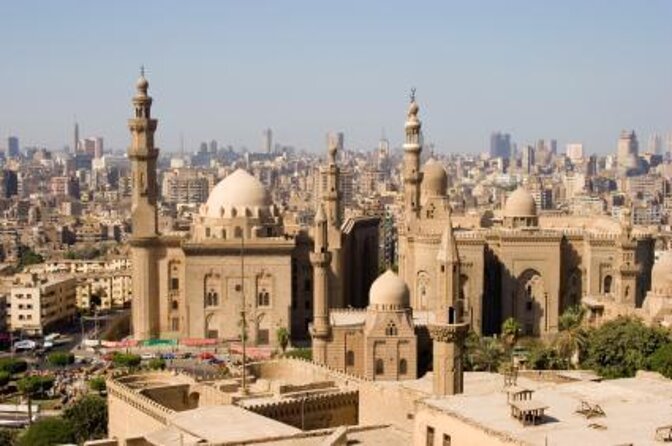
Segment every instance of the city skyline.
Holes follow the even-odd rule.
[[[19,136],[22,145],[45,145],[55,150],[71,142],[75,114],[85,136],[102,135],[110,148],[123,149],[129,144],[125,127],[119,124],[128,116],[127,98],[140,65],[145,63],[156,101],[155,113],[163,122],[157,134],[159,148],[178,152],[183,134],[187,149],[196,149],[201,141],[217,140],[221,143],[261,151],[263,129],[272,128],[274,141],[315,152],[324,150],[327,131],[344,131],[347,149],[373,149],[383,130],[395,147],[404,137],[399,131],[411,87],[417,87],[426,139],[439,153],[488,151],[491,131],[505,131],[520,145],[541,139],[557,139],[560,151],[567,142],[582,142],[587,153],[614,153],[621,129],[635,129],[643,143],[653,133],[664,135],[672,131],[668,121],[672,92],[664,81],[672,75],[672,63],[662,56],[669,50],[672,33],[666,25],[672,6],[665,2],[647,2],[645,6],[624,2],[574,2],[541,6],[523,0],[506,6],[484,1],[474,6],[428,2],[410,6],[406,4],[316,6],[299,0],[281,4],[202,1],[188,6],[173,2],[150,2],[140,5],[125,2],[96,6],[76,1],[32,7],[28,1],[3,7],[8,23],[0,32],[4,42],[0,56],[14,67],[0,74],[0,95],[9,106],[0,109],[0,137]]]

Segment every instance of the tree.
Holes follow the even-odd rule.
[[[19,439],[19,446],[49,446],[73,443],[75,439],[74,431],[70,423],[61,418],[44,418],[31,425],[28,429]]]
[[[100,394],[106,390],[106,381],[104,377],[100,376],[96,376],[89,380],[89,388],[93,391],[98,392],[96,393]]]
[[[527,366],[532,369],[537,370],[565,370],[569,368],[569,359],[563,356],[556,348],[540,343],[530,350],[527,360]]]
[[[118,352],[113,355],[112,360],[115,366],[120,367],[126,367],[130,369],[134,369],[138,367],[141,363],[141,356],[136,354],[128,353],[122,353]]]
[[[578,365],[581,355],[585,349],[587,341],[587,333],[582,324],[585,314],[585,308],[581,306],[571,306],[559,317],[559,332],[555,340],[558,353],[570,364]]]
[[[288,358],[293,358],[304,359],[312,362],[312,348],[296,348],[285,353],[284,356]]]
[[[645,370],[649,368],[649,359],[654,352],[663,345],[669,343],[668,332],[660,328],[647,327],[641,320],[627,317],[620,317],[605,324],[589,333],[586,348],[586,358],[585,365],[593,369],[603,377],[608,378],[633,377],[637,370]]]
[[[18,267],[23,268],[31,265],[43,263],[44,259],[42,255],[36,253],[30,249],[23,249],[20,255]]]
[[[508,349],[512,349],[516,344],[521,330],[520,325],[516,319],[511,317],[504,321],[501,328],[501,332],[502,338]]]
[[[649,363],[652,370],[657,372],[668,378],[672,378],[672,343],[667,343],[658,348],[655,352],[651,355]]]
[[[289,343],[289,331],[284,327],[279,327],[276,332],[276,336],[278,344],[279,344],[283,353],[284,353]]]
[[[501,344],[497,339],[490,337],[481,337],[471,331],[466,341],[466,369],[476,371],[487,371],[489,372],[496,371],[504,358],[504,352]]]
[[[66,367],[66,366],[74,363],[74,356],[72,353],[62,352],[54,352],[49,355],[47,359],[49,364],[53,366],[60,367]]]
[[[75,440],[80,443],[90,440],[105,438],[107,435],[108,411],[107,403],[105,399],[97,395],[88,395],[74,401],[73,403],[66,407],[63,413],[63,419],[70,424],[73,430]]]
[[[30,398],[43,395],[47,391],[53,387],[54,381],[54,377],[50,375],[45,375],[41,376],[37,375],[32,375],[30,376],[26,376],[17,381],[17,387],[20,392]]]

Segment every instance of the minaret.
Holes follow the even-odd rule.
[[[636,253],[637,243],[632,234],[632,212],[631,207],[632,203],[628,202],[623,207],[621,211],[620,220],[621,232],[620,236],[618,266],[618,285],[616,290],[619,302],[625,304],[635,307],[637,300],[637,278],[639,270],[636,264]]]
[[[328,139],[328,158],[326,167],[322,171],[326,176],[326,187],[323,191],[321,198],[327,222],[327,237],[329,249],[331,253],[331,262],[329,266],[329,293],[327,302],[330,308],[341,308],[346,306],[342,290],[342,261],[341,257],[342,239],[341,227],[342,221],[339,187],[340,170],[337,160],[337,153],[339,145],[339,139],[336,134],[329,134]]]
[[[405,212],[407,217],[418,214],[420,207],[420,185],[422,180],[422,176],[420,170],[420,157],[422,149],[421,138],[421,123],[417,116],[419,109],[415,99],[415,89],[412,89],[410,100],[410,104],[405,125],[405,134],[403,170],[404,190],[404,198]]]
[[[460,266],[458,251],[451,224],[449,222],[442,235],[441,244],[437,255],[438,301],[435,311],[435,322],[428,327],[430,335],[433,341],[433,393],[439,395],[451,395],[463,392],[463,367],[464,343],[468,330],[468,324],[463,322],[463,314],[459,288]]]
[[[79,153],[79,125],[77,121],[75,119],[74,129],[73,154],[75,154]]]
[[[338,147],[338,140],[330,135],[328,139],[328,162],[326,170],[327,179],[326,184],[326,189],[323,194],[322,199],[326,204],[326,215],[329,225],[340,228],[341,221],[340,210],[339,181],[340,171],[336,159]]]
[[[313,268],[314,282],[313,298],[314,302],[313,309],[314,314],[313,323],[311,331],[312,340],[313,360],[318,363],[323,364],[327,363],[326,352],[327,341],[330,333],[328,308],[329,302],[329,266],[331,262],[331,254],[328,249],[328,221],[322,205],[320,203],[315,218],[315,235],[314,252],[312,252],[310,257]]]
[[[160,333],[159,314],[159,281],[155,253],[158,242],[157,192],[156,163],[159,151],[154,145],[154,135],[157,125],[157,120],[151,118],[152,98],[147,94],[148,84],[142,68],[141,75],[136,84],[137,91],[133,99],[135,117],[129,120],[129,127],[132,137],[131,145],[128,150],[128,156],[131,162],[132,178],[132,206],[131,210],[132,226],[132,236],[130,241],[133,263],[133,293],[132,312],[133,332],[135,339],[148,339],[158,337]]]

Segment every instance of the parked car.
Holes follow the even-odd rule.
[[[142,360],[149,360],[154,359],[158,356],[154,353],[148,352],[144,353],[143,353],[140,355]]]

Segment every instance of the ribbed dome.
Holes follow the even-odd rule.
[[[652,268],[651,275],[651,288],[654,293],[660,295],[667,295],[672,296],[672,250],[668,250],[663,252]]]
[[[441,163],[431,157],[423,166],[423,175],[421,188],[427,196],[444,196],[446,193],[448,182],[447,174]]]
[[[376,279],[371,286],[369,293],[369,305],[380,308],[403,308],[408,306],[410,292],[408,287],[405,282],[389,269]]]
[[[504,212],[504,217],[533,217],[537,216],[537,210],[536,203],[532,195],[527,190],[522,187],[520,187],[510,195],[506,202]]]
[[[243,169],[238,169],[218,183],[211,192],[205,206],[205,216],[210,217],[217,218],[221,216],[221,208],[227,210],[231,208],[251,208],[267,206],[269,205],[268,195],[262,183]]]

